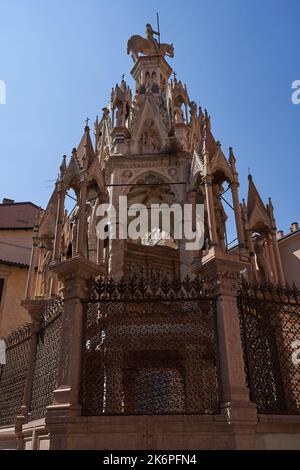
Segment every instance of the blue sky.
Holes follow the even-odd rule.
[[[157,10],[160,14],[162,42],[174,42],[176,58],[168,60],[180,79],[186,82],[190,97],[208,109],[215,137],[220,140],[226,153],[229,146],[233,146],[236,156],[241,185],[241,196],[246,197],[248,166],[264,200],[272,196],[278,227],[287,231],[294,220],[299,221],[299,191],[300,107],[291,103],[291,83],[300,78],[299,55],[300,33],[300,0],[189,0],[139,1],[65,0],[0,0],[0,79],[5,81],[7,89],[7,104],[0,106],[0,143],[1,175],[0,198],[9,197],[18,201],[28,200],[45,207],[52,190],[50,180],[55,180],[63,153],[70,155],[72,148],[78,145],[83,131],[84,121],[87,116],[94,120],[108,100],[111,89],[124,72],[129,82],[132,60],[126,53],[127,38],[133,34],[144,34],[146,21],[155,24]]]

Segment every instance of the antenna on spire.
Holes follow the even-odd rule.
[[[157,29],[158,35],[159,49],[161,44],[160,39],[160,28],[159,19],[159,15],[158,13],[156,14],[157,18]]]

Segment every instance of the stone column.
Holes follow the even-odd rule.
[[[249,250],[251,267],[252,269],[252,274],[253,282],[258,282],[258,275],[256,267],[255,251],[252,237],[252,233],[251,230],[247,229],[246,234],[247,232],[247,241]]]
[[[276,234],[277,232],[276,228],[275,228],[271,230],[272,242],[274,253],[277,270],[278,280],[280,285],[284,286],[285,284],[285,280],[283,272],[282,264],[281,259],[279,248]]]
[[[243,228],[241,213],[241,209],[240,206],[238,193],[239,183],[236,181],[232,183],[231,188],[235,217],[239,246],[239,250],[240,254],[245,254],[245,242]]]
[[[109,276],[113,276],[116,280],[121,278],[124,274],[124,262],[125,240],[116,239],[114,240],[110,240],[109,247],[109,255],[108,272]]]
[[[77,233],[77,243],[76,252],[84,257],[86,253],[85,238],[87,229],[86,212],[87,187],[87,182],[83,176],[80,182],[80,188],[79,209],[79,213]]]
[[[57,193],[58,193],[57,215],[56,220],[55,236],[53,254],[53,260],[55,261],[59,261],[61,256],[61,243],[62,231],[62,227],[64,216],[64,208],[65,194],[66,192],[62,185],[62,182],[59,182],[57,187],[58,189]]]
[[[254,436],[257,419],[256,405],[250,402],[249,391],[246,385],[244,364],[239,317],[237,305],[237,290],[240,279],[240,272],[245,266],[241,263],[228,259],[215,259],[203,266],[203,274],[208,284],[212,289],[216,296],[216,308],[217,334],[219,354],[219,372],[221,388],[221,410],[228,424],[232,425],[233,429],[233,448],[250,448],[254,447]]]
[[[212,186],[212,179],[211,175],[206,175],[205,180],[205,188],[207,207],[208,221],[209,225],[210,241],[213,246],[217,246],[218,242],[215,214],[214,205],[213,191]]]
[[[80,394],[81,364],[83,334],[83,325],[84,307],[82,300],[87,298],[87,284],[89,279],[102,273],[99,266],[87,260],[82,256],[78,256],[56,264],[52,263],[51,270],[57,275],[63,286],[64,307],[62,321],[61,345],[58,372],[57,387],[54,393],[54,400],[52,405],[47,409],[46,418],[47,427],[50,429],[51,441],[50,445],[51,449],[61,449],[68,448],[68,439],[69,425],[73,417],[81,414]]]
[[[126,237],[127,231],[127,218],[121,221],[119,212],[122,211],[119,202],[119,197],[120,195],[118,191],[115,191],[112,195],[111,199],[111,203],[116,212],[111,214],[111,223],[114,227],[109,235],[109,253],[108,272],[109,276],[113,276],[116,280],[117,279],[121,278],[124,274],[125,267],[124,264],[126,240],[119,237],[123,234],[122,237]],[[127,204],[123,208],[127,215]],[[113,217],[117,217],[114,220]]]
[[[241,255],[246,255],[245,245],[245,241],[243,227],[241,209],[239,201],[238,189],[239,187],[238,173],[236,169],[236,159],[234,155],[232,147],[229,147],[229,162],[232,172],[233,177],[233,181],[231,184],[231,188],[235,218],[237,232],[239,244],[239,251]]]
[[[42,294],[41,290],[42,284],[42,265],[45,254],[45,249],[46,251],[44,244],[44,240],[40,240],[39,249],[38,266],[36,280],[35,293],[35,297],[43,295]]]
[[[98,239],[97,240],[97,264],[102,265],[104,262],[104,240]]]
[[[271,280],[273,284],[278,284],[278,276],[275,258],[274,256],[273,245],[272,239],[268,238],[266,244],[268,253],[268,257],[270,262],[271,270],[273,275]]]
[[[193,205],[192,206],[192,228],[194,232],[196,229],[196,205],[197,191],[193,190],[189,192],[189,204]]]
[[[31,395],[34,373],[39,330],[40,328],[41,313],[46,306],[48,302],[44,300],[25,300],[22,304],[23,306],[28,312],[31,318],[31,330],[30,347],[27,373],[24,391],[20,413],[16,419],[15,430],[17,441],[17,446],[18,450],[24,450],[24,437],[22,432],[23,424],[26,424],[29,420],[30,405]]]
[[[26,288],[25,297],[26,300],[30,300],[33,298],[34,292],[34,278],[35,268],[37,260],[38,238],[38,226],[36,225],[34,229],[33,244],[31,254],[29,271],[28,275]]]

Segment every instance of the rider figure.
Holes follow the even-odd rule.
[[[146,24],[146,38],[151,41],[154,45],[154,47],[157,53],[159,52],[159,45],[157,41],[154,37],[154,35],[160,36],[159,35],[159,33],[153,30],[151,24]]]

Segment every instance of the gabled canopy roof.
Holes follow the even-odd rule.
[[[77,158],[81,166],[83,163],[84,157],[86,157],[88,161],[88,166],[93,160],[95,156],[95,152],[93,146],[90,135],[90,128],[87,126],[85,126],[84,133],[77,149]]]
[[[270,218],[265,205],[264,204],[253,181],[252,175],[248,175],[249,185],[248,190],[247,209],[249,220],[251,230],[262,230],[270,228],[271,224]]]

